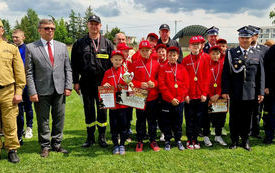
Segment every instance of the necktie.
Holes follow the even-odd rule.
[[[50,42],[47,42],[48,48],[48,52],[49,56],[52,66],[54,65],[54,59],[52,51]]]
[[[247,50],[244,50],[244,57],[247,58]]]

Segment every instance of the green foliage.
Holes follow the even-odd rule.
[[[72,44],[73,43],[73,39],[69,36],[67,29],[66,23],[64,19],[62,18],[59,20],[55,20],[56,31],[55,32],[55,40],[62,42],[68,45]]]
[[[105,37],[106,38],[113,42],[114,44],[114,39],[116,34],[122,32],[118,27],[113,28],[110,32],[108,32],[104,35]]]
[[[37,14],[34,10],[30,9],[27,10],[27,15],[26,15],[21,19],[20,24],[17,20],[15,28],[23,30],[25,33],[25,38],[26,36],[25,43],[29,43],[37,40],[41,37],[40,36],[38,32],[38,27],[39,19]]]
[[[269,17],[271,18],[269,19],[273,19],[274,18],[274,20],[272,22],[272,24],[275,24],[275,9],[275,7],[273,11],[270,11]]]
[[[12,32],[11,27],[8,20],[4,19],[1,19],[4,26],[5,34],[4,32],[4,37],[8,42],[12,42]]]

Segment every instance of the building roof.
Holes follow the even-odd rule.
[[[194,36],[199,35],[206,36],[206,33],[207,27],[200,25],[191,25],[189,26],[188,26],[179,31],[173,38],[173,40],[175,40],[179,38],[181,38],[185,36]]]

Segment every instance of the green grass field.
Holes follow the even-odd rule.
[[[240,148],[233,151],[215,144],[214,147],[208,148],[202,146],[202,149],[192,151],[188,150],[180,151],[174,146],[170,152],[162,150],[159,152],[153,152],[150,148],[146,140],[144,152],[140,153],[135,152],[135,142],[125,144],[127,151],[125,156],[118,155],[114,156],[111,154],[112,150],[109,127],[107,131],[107,135],[109,146],[107,149],[103,149],[97,144],[90,148],[86,149],[81,148],[81,144],[85,141],[86,136],[84,120],[83,106],[78,96],[73,91],[73,95],[67,98],[66,115],[64,134],[63,147],[70,151],[69,155],[65,155],[58,153],[51,152],[49,158],[41,158],[39,154],[40,150],[37,137],[37,133],[36,116],[34,119],[34,137],[29,140],[24,139],[24,145],[17,151],[21,160],[20,164],[12,164],[7,161],[7,153],[2,149],[2,158],[0,161],[0,172],[8,173],[9,172],[98,172],[266,172],[275,172],[275,145],[271,145],[267,146],[262,144],[260,140],[251,139],[252,153]],[[133,120],[132,125],[133,130],[135,133],[135,123]],[[226,142],[230,143],[229,137],[226,137]],[[186,141],[186,136],[183,136],[181,140]],[[163,142],[159,144],[163,149]],[[228,123],[225,128],[228,130]],[[184,126],[184,135],[185,133],[185,124]]]

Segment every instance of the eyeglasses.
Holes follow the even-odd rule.
[[[51,27],[44,27],[43,29],[46,31],[53,30],[51,31],[55,31],[55,28]]]

